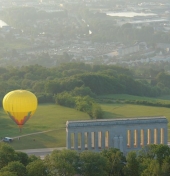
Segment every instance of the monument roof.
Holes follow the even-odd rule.
[[[78,127],[87,126],[85,127],[90,126],[95,126],[112,125],[119,125],[136,124],[141,124],[164,123],[168,123],[168,122],[167,118],[163,116],[158,116],[160,117],[144,117],[128,118],[111,119],[104,119],[92,120],[88,120],[72,121],[67,121],[66,123],[66,127]]]

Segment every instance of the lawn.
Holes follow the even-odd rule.
[[[66,138],[65,125],[67,120],[82,120],[89,119],[88,115],[82,112],[77,111],[73,109],[60,106],[51,104],[47,104],[43,105],[39,105],[37,110],[35,114],[24,126],[21,133],[20,133],[18,128],[16,124],[4,113],[2,109],[0,111],[0,138],[7,136],[11,137],[45,131],[51,130],[51,131],[34,135],[25,136],[20,138],[20,140],[16,139],[10,144],[16,149],[24,149],[43,148],[50,147],[48,148],[62,147],[66,147]],[[115,118],[130,118],[146,116],[150,117],[151,116],[165,116],[170,122],[170,108],[157,107],[137,105],[123,104],[100,104],[104,112],[104,119]],[[168,126],[170,130],[170,125],[168,125]],[[170,141],[170,136],[169,140]]]
[[[44,105],[39,105],[36,112],[32,118],[23,126],[22,131],[20,134],[19,129],[15,123],[6,115],[2,109],[0,111],[0,138],[2,138],[6,136],[13,137],[38,132],[52,130],[54,130],[49,132],[40,134],[21,137],[20,140],[15,139],[13,143],[10,144],[16,149],[26,149],[37,148],[52,147],[65,146],[65,125],[67,120],[82,120],[89,119],[89,116],[86,114],[73,109],[60,106],[51,104],[48,104]]]
[[[165,96],[161,97],[153,98],[146,97],[136,96],[125,94],[109,94],[111,95],[106,95],[98,96],[99,99],[104,99],[119,100],[141,100],[145,101],[158,102],[167,103],[167,104],[169,103],[170,105],[170,96]]]

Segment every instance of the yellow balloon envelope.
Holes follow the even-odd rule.
[[[3,99],[3,107],[5,111],[12,120],[21,128],[32,116],[35,112],[37,108],[37,99],[35,95],[29,91],[25,90],[15,90],[6,94]]]

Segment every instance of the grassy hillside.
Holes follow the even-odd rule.
[[[1,108],[0,113],[0,137],[8,136],[13,137],[21,135],[29,134],[37,132],[46,131],[51,130],[48,132],[22,137],[19,139],[21,140],[15,139],[11,145],[16,149],[22,149],[41,148],[50,147],[48,148],[59,147],[64,147],[66,144],[66,139],[65,124],[67,120],[82,120],[89,119],[88,115],[70,108],[66,108],[61,106],[48,104],[44,105],[39,105],[34,117],[29,120],[22,129],[22,133],[19,133],[18,127],[14,123],[3,111]],[[170,108],[157,107],[137,105],[121,104],[100,104],[104,112],[104,119],[115,118],[130,118],[146,116],[166,116],[170,122]],[[170,124],[169,127],[170,130]],[[169,140],[170,141],[170,136]]]
[[[147,106],[137,105],[119,104],[102,104],[102,108],[104,111],[104,118],[129,118],[142,117],[147,116],[145,117],[158,116],[166,116],[169,121],[170,119],[170,108],[156,107]]]
[[[39,105],[37,110],[35,114],[24,126],[21,133],[20,133],[18,128],[16,124],[6,115],[2,109],[0,109],[0,136],[1,138],[7,136],[13,137],[32,133],[51,130],[50,132],[27,136],[25,137],[21,137],[19,141],[16,138],[14,141],[11,145],[16,149],[25,149],[51,147],[65,146],[65,125],[67,120],[78,120],[89,119],[89,116],[87,114],[77,111],[73,109],[55,105],[45,104],[47,105]]]
[[[119,100],[141,100],[148,101],[157,102],[166,103],[170,103],[170,96],[159,97],[157,98],[152,98],[146,97],[136,96],[124,94],[112,94],[110,95],[105,95],[97,97],[100,99],[104,99]]]

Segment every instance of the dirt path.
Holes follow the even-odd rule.
[[[65,128],[59,128],[61,129],[56,129],[44,131],[32,133],[18,136],[13,137],[13,139],[19,138],[27,136],[35,135],[49,132],[54,131],[60,130]]]

